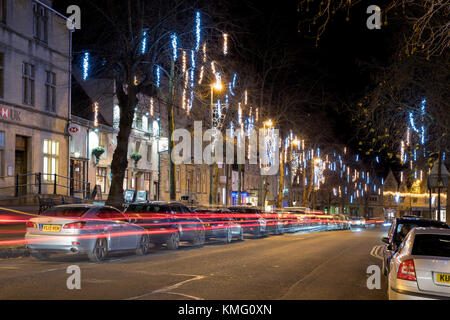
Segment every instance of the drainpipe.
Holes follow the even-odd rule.
[[[72,34],[73,30],[69,30],[69,78],[68,99],[68,126],[70,125],[71,121],[71,104],[72,72],[72,62],[73,58],[72,53]],[[68,184],[69,184],[68,192],[70,195],[70,179],[71,175],[70,166],[70,145],[71,137],[69,133],[67,138],[68,142],[67,147],[67,175],[69,179],[67,179]]]

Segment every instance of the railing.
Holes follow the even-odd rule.
[[[45,174],[38,172],[34,173],[17,174],[13,176],[0,177],[4,179],[9,178],[14,179],[13,185],[0,187],[0,190],[14,188],[14,196],[19,198],[19,195],[24,195],[34,192],[28,192],[30,187],[37,187],[37,194],[42,194],[43,186],[51,186],[53,190],[53,194],[57,194],[57,187],[68,188],[70,196],[74,196],[75,193],[82,193],[84,198],[90,198],[90,182],[80,180],[56,174]],[[75,189],[75,183],[82,187],[79,189]],[[25,176],[26,183],[21,182]],[[30,180],[35,182],[32,183],[28,183]]]

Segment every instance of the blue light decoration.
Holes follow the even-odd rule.
[[[415,161],[417,161],[417,150],[414,150],[413,154],[414,160]]]
[[[195,54],[194,50],[191,50],[191,64],[190,81],[190,86],[193,87],[194,85],[195,68],[196,68]]]
[[[381,178],[381,184],[384,185],[384,178]]]
[[[173,61],[175,61],[177,60],[177,51],[178,41],[177,36],[174,32],[171,36],[172,55]]]
[[[376,156],[376,162],[379,163],[379,156]]]
[[[395,196],[395,202],[398,203],[399,203],[400,197],[399,193],[398,195],[397,193]]]
[[[419,131],[416,127],[414,122],[413,113],[414,112],[409,112],[409,114],[410,124],[412,128],[414,131],[414,132],[418,133]]]
[[[238,74],[234,73],[232,83],[232,87],[235,88],[236,86],[237,75]]]
[[[90,55],[88,51],[85,51],[83,55],[82,65],[83,75],[83,81],[87,80],[88,76],[89,78],[90,60]]]
[[[320,157],[320,148],[317,148],[317,157]]]
[[[159,89],[160,85],[160,67],[158,66],[156,66],[156,87],[158,87]]]
[[[144,30],[142,35],[141,46],[141,54],[145,54],[145,53],[147,46],[147,32],[148,31]]]
[[[421,144],[424,145],[425,141],[425,130],[423,124],[421,127]]]
[[[444,151],[442,154],[442,161],[445,161],[445,157],[446,155]]]
[[[353,195],[350,195],[350,203],[353,203]]]
[[[195,47],[195,51],[199,51],[201,39],[201,18],[200,11],[196,11],[195,24],[195,41],[196,39]]]
[[[347,186],[345,186],[345,194],[347,194]]]
[[[357,153],[355,160],[357,163],[359,160],[359,156]]]
[[[229,88],[229,92],[230,92],[233,97],[234,95],[234,93],[232,89],[232,84],[230,81],[228,86]]]
[[[376,192],[376,185],[374,183],[373,187],[373,191]]]
[[[218,111],[216,111],[218,115],[218,117],[221,117],[221,106],[220,99],[218,99],[217,102],[217,108],[216,110]]]

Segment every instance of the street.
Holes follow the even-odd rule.
[[[377,246],[381,245],[380,239],[388,230],[380,228],[372,228],[367,230],[333,231],[326,232],[285,234],[257,239],[247,238],[243,242],[235,241],[228,245],[211,242],[202,247],[183,246],[178,250],[154,249],[144,256],[137,256],[133,254],[115,254],[102,263],[91,263],[85,257],[71,256],[53,256],[51,261],[40,261],[30,257],[15,259],[0,260],[0,299],[122,299],[139,300],[184,299],[206,300],[217,299],[233,300],[248,299],[290,300],[301,299],[387,299],[385,276],[381,276],[381,289],[367,289],[366,282],[368,277],[367,268],[371,265],[381,266],[381,260],[376,258]],[[65,272],[70,265],[78,265],[81,270],[81,290],[69,290],[66,284],[67,278],[71,275]]]

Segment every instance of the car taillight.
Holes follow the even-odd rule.
[[[26,223],[26,227],[29,228],[37,228],[37,224],[33,222],[29,221]]]
[[[400,265],[398,270],[397,277],[399,279],[412,281],[416,281],[416,276],[415,271],[414,260],[412,259],[408,259],[410,260],[403,261]]]
[[[66,224],[63,226],[63,229],[79,229],[84,228],[82,227],[86,224],[83,220],[82,222],[77,222]]]

